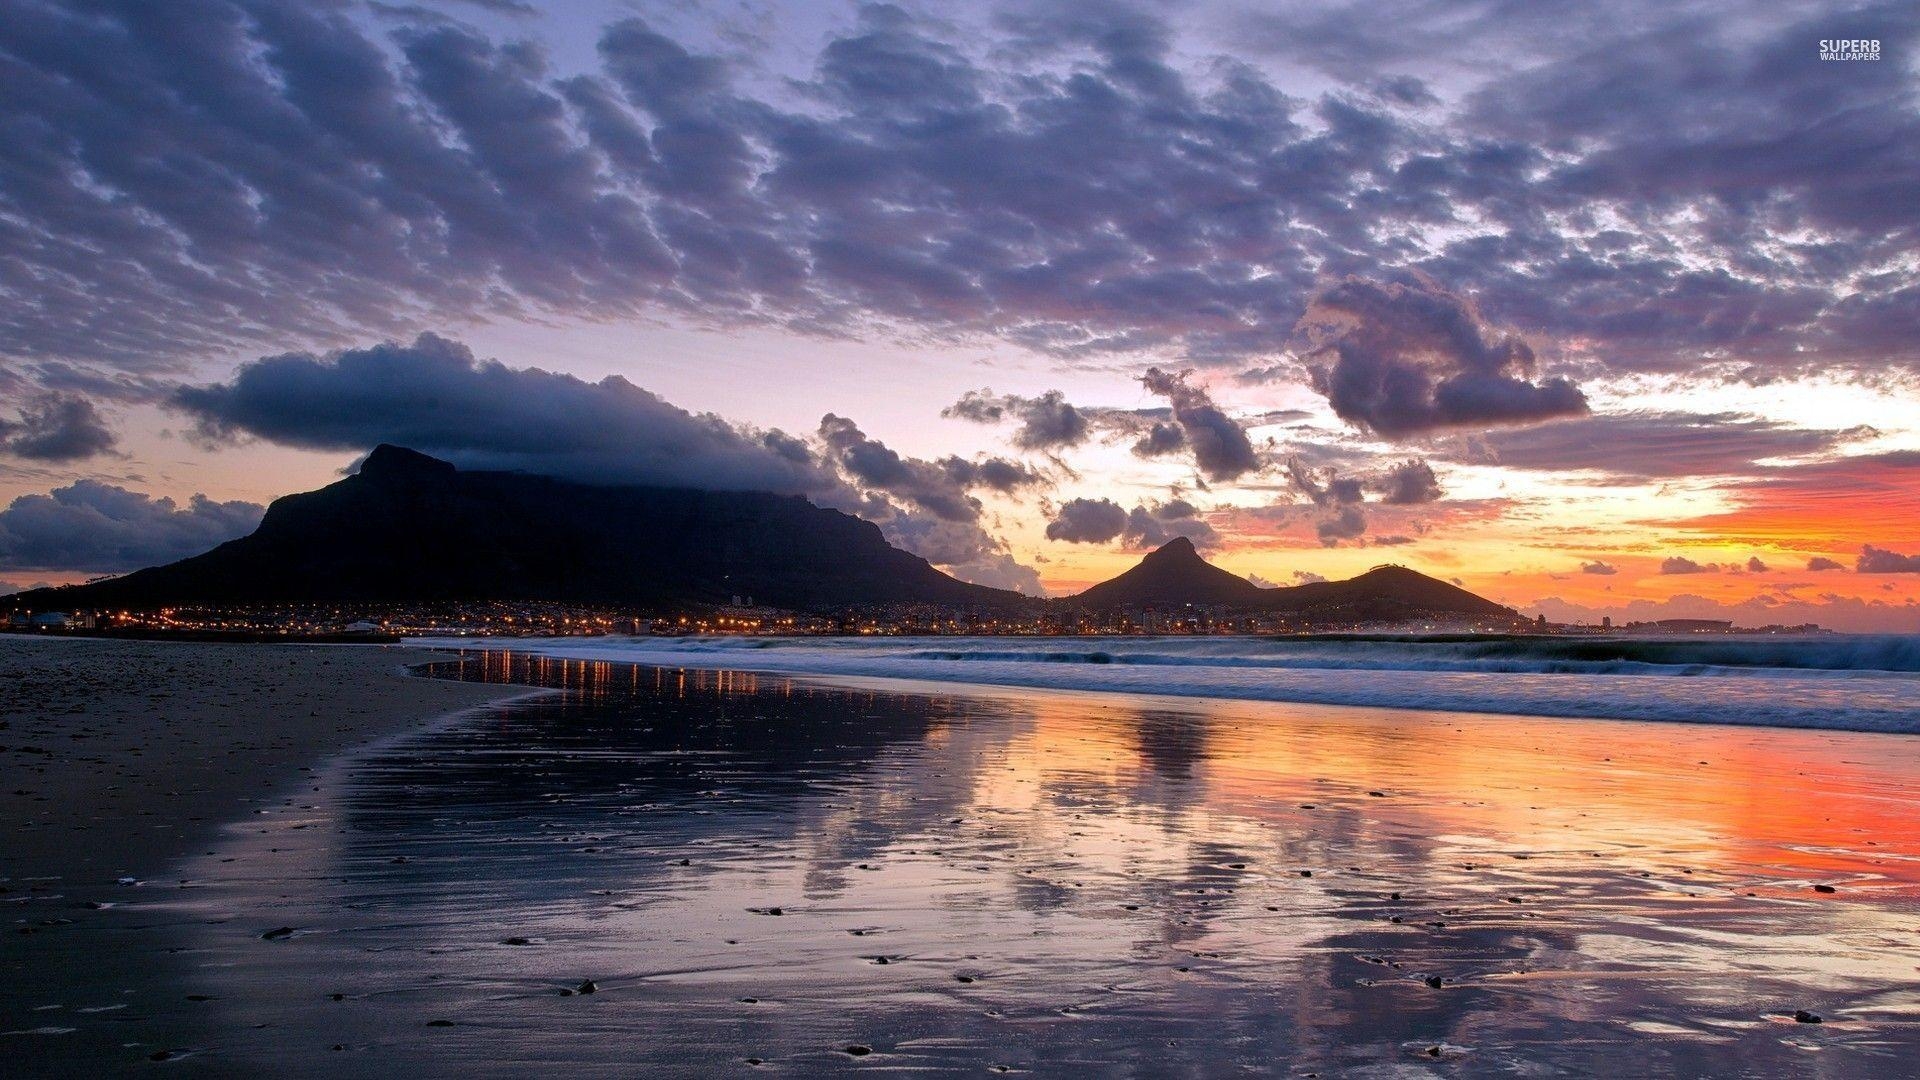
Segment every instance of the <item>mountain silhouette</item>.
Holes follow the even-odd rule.
[[[1145,556],[1136,566],[1113,578],[1092,587],[1069,599],[1073,606],[1096,610],[1191,604],[1205,607],[1258,608],[1266,591],[1246,579],[1205,562],[1189,539],[1180,536]]]
[[[1519,621],[1516,612],[1466,590],[1402,566],[1384,565],[1344,581],[1314,582],[1291,587],[1264,588],[1204,561],[1188,538],[1177,538],[1145,556],[1135,567],[1062,602],[1089,611],[1155,608],[1163,610],[1185,605],[1235,612],[1282,614],[1302,623],[1402,623],[1425,619]]]
[[[1205,561],[1187,538],[1175,538],[1120,575],[1070,598],[1048,601],[960,581],[887,542],[874,524],[793,496],[638,486],[605,486],[511,472],[469,471],[409,449],[383,444],[372,451],[355,474],[323,488],[274,500],[256,531],[198,556],[95,583],[16,594],[6,606],[29,611],[169,607],[546,601],[585,605],[622,605],[663,610],[748,597],[769,606],[816,614],[887,605],[922,605],[987,613],[1114,612],[1194,607],[1224,614],[1279,614],[1298,624],[1392,624],[1434,619],[1519,621],[1514,611],[1403,566],[1381,566],[1350,580],[1265,589]]]
[[[429,602],[499,600],[659,606],[727,602],[735,595],[798,611],[829,611],[862,605],[927,604],[956,608],[1006,610],[1038,606],[1038,599],[959,581],[886,541],[876,525],[795,496],[634,486],[601,486],[509,472],[467,471],[413,450],[382,444],[367,457],[356,474],[320,489],[275,500],[254,533],[186,560],[87,585],[21,594],[12,603],[37,608],[147,608],[159,606]]]

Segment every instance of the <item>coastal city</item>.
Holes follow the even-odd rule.
[[[190,607],[113,611],[9,611],[3,624],[8,632],[141,637],[391,641],[406,637],[762,636],[1089,636],[1308,635],[1370,633],[1459,634],[1647,635],[1658,634],[1808,635],[1827,632],[1817,624],[1742,627],[1724,620],[1672,619],[1614,624],[1609,617],[1596,624],[1553,623],[1537,618],[1434,619],[1391,623],[1300,618],[1281,613],[1247,613],[1195,605],[1141,607],[1111,612],[1037,606],[1029,613],[954,610],[925,604],[856,607],[830,616],[759,606],[743,596],[731,603],[694,610],[648,612],[544,602],[482,602],[462,604]]]

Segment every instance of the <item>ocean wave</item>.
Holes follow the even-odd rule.
[[[726,668],[802,675],[875,677],[1056,689],[1528,715],[1739,724],[1910,733],[1920,731],[1920,637],[1881,636],[1760,639],[1290,638],[1009,639],[1005,638],[576,638],[493,641],[485,645],[574,659],[621,661],[669,667]]]

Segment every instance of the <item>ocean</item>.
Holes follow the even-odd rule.
[[[1067,690],[1142,693],[1216,699],[1346,705],[1553,717],[1582,717],[1920,734],[1920,635],[1823,635],[1802,637],[1368,637],[1308,638],[1213,637],[643,638],[614,637],[502,640],[491,645],[549,657],[800,675],[855,676]],[[452,639],[422,643],[485,648],[490,642]]]

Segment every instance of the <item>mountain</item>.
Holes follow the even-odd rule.
[[[367,457],[357,473],[324,488],[275,500],[255,532],[196,557],[93,584],[22,594],[10,600],[23,607],[97,608],[245,604],[525,600],[670,606],[751,596],[758,603],[804,611],[830,611],[862,605],[919,604],[998,610],[1034,607],[1041,602],[1010,591],[963,583],[887,542],[875,525],[794,496],[633,486],[602,486],[507,472],[467,471],[415,451],[382,444]]]
[[[8,607],[48,610],[287,604],[377,605],[420,602],[533,601],[667,608],[751,596],[758,603],[800,611],[833,612],[851,608],[905,603],[1006,613],[1056,609],[1117,612],[1190,605],[1219,611],[1279,614],[1301,624],[1403,623],[1426,619],[1519,621],[1512,610],[1405,567],[1381,566],[1350,580],[1265,589],[1205,561],[1185,537],[1172,540],[1126,572],[1070,598],[1050,602],[959,581],[887,542],[876,525],[793,496],[638,486],[603,486],[509,472],[467,471],[415,451],[382,444],[367,457],[358,472],[325,488],[275,500],[254,533],[189,559],[86,585],[33,591],[8,598]]]
[[[1266,591],[1247,580],[1204,561],[1188,538],[1179,537],[1145,556],[1138,565],[1111,579],[1093,586],[1067,601],[1073,606],[1094,610],[1115,610],[1155,606],[1162,607],[1189,604],[1207,607],[1258,608]]]
[[[1205,561],[1187,538],[1177,538],[1144,557],[1136,566],[1061,603],[1086,610],[1129,610],[1149,607],[1166,608],[1188,604],[1231,611],[1286,615],[1301,623],[1404,623],[1423,619],[1521,621],[1514,611],[1460,588],[1399,565],[1380,566],[1349,580],[1310,583],[1292,587],[1263,588]]]
[[[1292,615],[1301,622],[1398,623],[1430,619],[1525,622],[1514,610],[1453,585],[1402,566],[1385,564],[1347,580],[1309,583],[1293,587],[1266,589],[1262,610]]]

